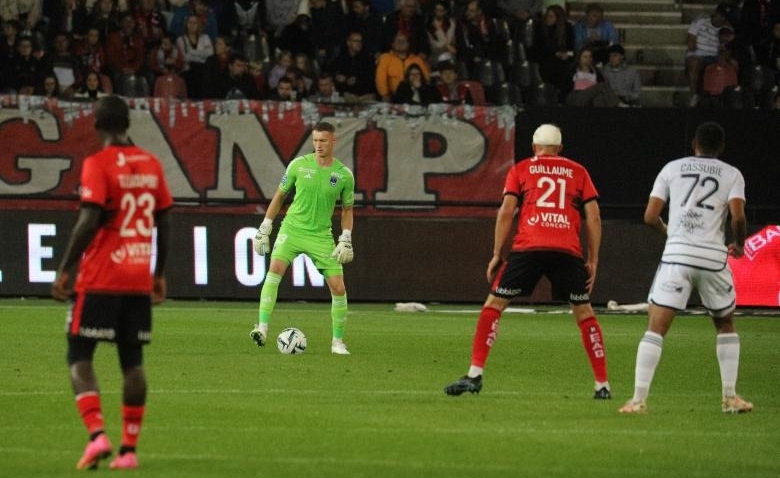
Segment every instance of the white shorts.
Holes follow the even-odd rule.
[[[649,302],[659,305],[679,310],[684,310],[692,291],[696,289],[704,305],[713,317],[722,317],[735,310],[736,296],[732,273],[728,265],[720,271],[714,271],[699,269],[685,265],[661,263],[658,268],[649,293]]]

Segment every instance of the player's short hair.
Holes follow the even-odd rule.
[[[129,108],[126,102],[118,96],[113,95],[100,98],[97,102],[95,108],[95,129],[110,133],[125,133],[129,127]]]
[[[704,153],[714,155],[720,153],[725,143],[725,132],[721,125],[716,122],[711,121],[700,124],[697,128],[695,134],[695,139],[699,149]]]
[[[335,128],[331,123],[322,121],[323,122],[319,122],[313,127],[312,131],[335,133]]]

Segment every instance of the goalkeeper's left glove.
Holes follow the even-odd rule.
[[[350,262],[354,259],[354,254],[351,241],[351,229],[344,229],[338,239],[338,243],[331,255],[334,258],[341,264],[345,264]]]

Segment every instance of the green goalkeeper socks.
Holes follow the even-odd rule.
[[[347,296],[346,295],[340,296],[332,295],[331,318],[332,316],[332,332],[333,338],[342,339],[344,334],[344,328],[347,316]]]
[[[268,271],[260,294],[260,302],[258,316],[258,322],[264,324],[268,324],[277,299],[279,285],[282,277],[279,275]]]

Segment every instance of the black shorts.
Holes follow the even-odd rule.
[[[67,320],[66,332],[69,337],[77,337],[99,341],[105,341],[130,344],[146,344],[150,342],[151,336],[151,299],[149,295],[128,295],[88,293],[77,294],[69,312]]]
[[[542,276],[546,276],[551,283],[552,287],[553,298],[567,301],[572,304],[583,304],[590,303],[589,295],[586,284],[588,276],[583,259],[565,253],[552,251],[512,252],[507,261],[499,271],[490,291],[494,296],[509,299],[519,296],[530,296]]]

